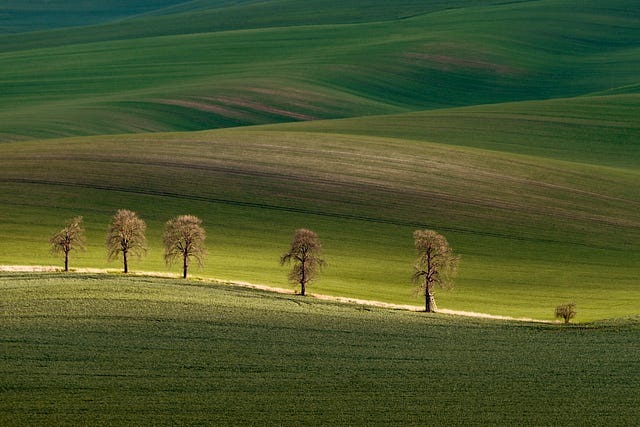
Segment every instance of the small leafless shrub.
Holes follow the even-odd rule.
[[[555,310],[555,317],[563,319],[565,324],[568,324],[572,318],[576,316],[576,303],[570,303],[557,306]]]

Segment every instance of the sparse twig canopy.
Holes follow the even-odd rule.
[[[568,303],[561,305],[557,306],[555,310],[555,317],[563,319],[565,324],[569,323],[571,319],[575,317],[577,313],[576,308],[576,303]]]
[[[449,288],[453,287],[453,279],[455,276],[459,260],[459,256],[454,255],[453,251],[450,247],[446,238],[435,231],[431,230],[416,230],[413,234],[415,248],[419,256],[414,266],[413,280],[418,286],[418,291],[425,295],[425,311],[428,312],[436,311],[435,299],[433,293],[433,286],[437,285],[443,288]]]
[[[166,222],[163,237],[163,242],[165,251],[164,255],[165,263],[169,266],[178,258],[183,259],[183,278],[187,278],[189,263],[189,259],[194,258],[202,267],[206,251],[204,243],[206,235],[205,230],[201,227],[202,219],[191,215],[181,215]]]
[[[49,240],[51,247],[51,251],[53,254],[64,253],[65,257],[64,264],[64,271],[69,272],[69,253],[73,250],[85,250],[85,242],[84,230],[82,226],[83,218],[82,216],[78,216],[67,221],[66,226],[61,230],[52,235]]]
[[[137,216],[136,213],[122,208],[115,213],[109,226],[106,242],[109,262],[116,259],[121,252],[123,255],[124,273],[129,273],[128,262],[128,257],[130,254],[141,258],[146,252],[146,240],[145,235],[146,227],[146,223]]]
[[[306,285],[316,277],[320,268],[325,265],[325,261],[320,258],[321,252],[321,244],[316,233],[310,230],[304,229],[298,229],[295,234],[288,252],[283,254],[280,260],[281,265],[293,261],[294,265],[289,275],[289,280],[294,283],[299,283],[301,286],[301,295],[306,295]]]

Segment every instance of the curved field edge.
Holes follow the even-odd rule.
[[[134,260],[132,269],[162,272],[160,237],[163,223],[173,215],[192,213],[204,218],[210,255],[202,275],[287,288],[285,271],[277,262],[295,228],[306,227],[319,231],[329,265],[311,291],[345,297],[416,305],[409,279],[414,257],[410,233],[417,228],[433,228],[445,234],[463,260],[455,290],[437,293],[438,302],[447,308],[551,320],[555,305],[572,301],[578,303],[580,321],[638,314],[638,281],[638,171],[627,167],[615,153],[601,159],[603,164],[618,164],[623,167],[582,164],[549,158],[408,139],[262,128],[195,133],[127,136],[8,143],[0,145],[2,170],[0,184],[2,210],[0,263],[5,264],[51,264],[57,260],[47,253],[46,239],[70,216],[85,215],[89,240],[89,252],[74,255],[72,266],[106,268],[103,242],[106,226],[114,210],[125,207],[135,210],[148,222],[150,253],[143,261]],[[581,144],[565,133],[558,146],[578,153]],[[585,132],[606,137],[610,128],[584,122]],[[468,136],[488,139],[500,133],[479,133],[470,125]],[[536,139],[538,124],[531,126],[532,144],[545,139],[544,132]],[[625,130],[631,135],[638,131],[630,124]],[[378,118],[372,118],[370,127],[375,130]],[[553,127],[554,119],[544,122]]]
[[[364,135],[443,143],[448,145],[479,148],[500,153],[509,153],[626,169],[632,172],[640,170],[640,124],[637,119],[640,114],[640,95],[631,93],[612,95],[590,96],[540,101],[528,101],[445,109],[334,120],[255,127],[262,130]]]
[[[638,317],[573,327],[458,318],[325,302],[226,286],[159,278],[98,275],[0,274],[2,342],[0,421],[13,425],[56,423],[160,424],[169,423],[297,424],[352,425],[424,424],[509,424],[597,423],[628,426],[638,415]]]
[[[165,35],[228,31],[242,29],[307,25],[317,25],[402,19],[412,16],[454,8],[474,6],[481,2],[477,0],[435,1],[427,2],[413,0],[404,0],[391,3],[378,0],[331,2],[320,0],[301,2],[288,0],[262,1],[251,0],[235,1],[207,0],[192,1],[176,0],[140,0],[124,2],[116,0],[78,4],[48,0],[25,3],[14,1],[5,2],[0,8],[0,33],[22,33],[54,28],[62,28],[52,33],[57,37],[46,38],[45,31],[28,34],[17,34],[5,39],[11,45],[29,45],[33,43],[55,45],[65,43],[147,37]],[[64,28],[73,26],[84,26],[79,32],[77,28]],[[61,8],[65,8],[65,14],[60,13]],[[315,10],[314,14],[309,14],[308,10]],[[273,13],[274,8],[278,10],[277,14]]]
[[[418,311],[424,311],[424,307],[413,305],[402,305],[378,301],[357,299],[330,295],[307,293],[310,298],[327,301],[397,310]],[[284,294],[298,294],[295,290],[245,282],[229,281],[219,281],[214,278],[197,276],[192,276],[188,279],[197,283],[222,284]],[[484,313],[453,310],[439,307],[437,313],[458,316],[513,321],[550,323],[542,320],[526,318],[517,318]],[[63,272],[62,267],[50,266],[18,266],[0,265],[0,272],[11,273],[32,273],[55,272]],[[112,269],[75,268],[64,274],[78,273],[83,274],[117,274],[121,271]],[[136,277],[156,277],[177,279],[183,277],[178,274],[163,272],[131,272],[127,274]]]

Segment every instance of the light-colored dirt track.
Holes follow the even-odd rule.
[[[416,311],[423,311],[423,306],[393,304],[384,302],[326,295],[312,293],[307,296],[321,300],[369,306],[376,307],[399,310]],[[461,311],[439,308],[436,312],[444,314],[480,318],[502,320],[544,323],[555,323],[551,321],[527,318],[521,318],[483,313],[465,311]],[[238,281],[219,281],[215,279],[209,279],[226,284],[271,292],[295,295],[295,291],[289,289]],[[61,268],[53,266],[31,266],[9,265],[0,265],[0,272],[52,272],[61,271]],[[121,270],[115,269],[77,268],[71,272],[84,273],[102,274],[109,273],[116,273]],[[173,278],[181,277],[177,274],[162,272],[147,272],[141,271],[129,273],[132,275]]]

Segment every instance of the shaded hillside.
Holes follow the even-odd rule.
[[[394,20],[443,10],[500,4],[500,0],[400,0],[392,2],[377,0],[310,0],[306,1],[292,0],[142,0],[130,1],[114,0],[98,2],[92,0],[80,1],[39,1],[33,2],[11,2],[4,7],[4,14],[7,18],[2,32],[28,31],[43,28],[53,28],[74,25],[83,25],[122,18],[114,22],[78,29],[63,29],[50,33],[24,34],[6,38],[0,50],[21,49],[29,47],[56,46],[73,43],[79,43],[159,36],[288,26],[339,24]]]
[[[50,29],[62,27],[84,26],[103,23],[144,14],[180,3],[184,3],[185,0],[50,0],[5,0],[0,5],[0,33],[16,33]]]
[[[201,282],[107,275],[0,274],[2,298],[0,342],[4,342],[0,370],[3,388],[0,404],[0,422],[4,425],[46,425],[50,424],[135,425],[368,425],[516,425],[526,421],[536,425],[633,425],[638,418],[637,378],[640,317],[569,327],[465,319],[331,303]],[[420,393],[427,378],[430,393]]]

